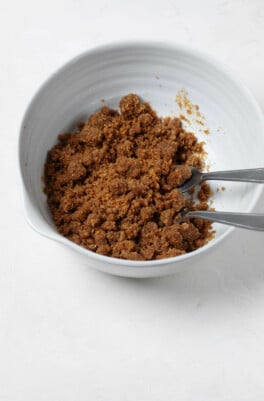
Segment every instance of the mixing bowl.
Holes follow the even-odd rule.
[[[211,170],[220,170],[263,167],[264,131],[263,117],[260,108],[248,90],[223,66],[209,57],[192,49],[167,43],[137,41],[139,42],[123,42],[105,45],[89,51],[67,63],[48,79],[37,92],[26,111],[21,127],[19,146],[19,157],[23,198],[26,217],[31,226],[42,235],[66,245],[78,254],[83,255],[88,265],[104,272],[127,277],[143,277],[160,276],[173,273],[182,268],[195,263],[198,258],[206,258],[206,253],[223,240],[227,241],[233,227],[215,224],[216,236],[205,246],[193,252],[181,256],[155,261],[132,261],[112,258],[94,253],[79,246],[60,235],[56,230],[48,209],[41,179],[47,152],[56,142],[58,134],[73,129],[77,121],[85,121],[89,115],[102,107],[102,98],[108,106],[116,108],[122,96],[131,92],[136,93],[144,100],[149,102],[159,115],[178,115],[181,111],[176,101],[176,95],[183,87],[187,92],[192,102],[199,105],[201,113],[206,116],[206,127],[209,127],[210,134],[206,135],[207,130],[197,123],[190,128],[205,145],[208,156],[207,161]],[[235,183],[225,183],[225,191],[214,195],[214,207],[218,210],[248,212],[253,209],[263,189],[258,185]],[[222,183],[215,183],[211,185],[215,191]]]

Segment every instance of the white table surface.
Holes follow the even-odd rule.
[[[76,260],[75,255],[56,243],[43,238],[31,230],[24,219],[17,179],[17,144],[19,123],[26,106],[35,90],[52,72],[73,56],[95,45],[118,39],[135,38],[170,39],[202,49],[230,65],[252,91],[263,108],[264,104],[264,8],[263,0],[161,0],[96,0],[77,0],[11,1],[1,2],[0,17],[0,114],[2,127],[0,153],[1,184],[0,263],[0,401],[221,401],[264,401],[264,274],[263,253],[264,237],[260,233],[238,230],[209,257],[206,266],[197,265],[172,277],[139,281],[108,276],[97,272]],[[264,212],[264,196],[256,209]]]

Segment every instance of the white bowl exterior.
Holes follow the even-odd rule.
[[[211,134],[207,136],[198,129],[194,132],[200,140],[205,141],[209,164],[212,170],[223,170],[245,168],[263,167],[264,126],[262,113],[250,93],[225,69],[207,57],[194,51],[172,45],[147,42],[132,43],[130,42],[105,46],[88,52],[69,63],[50,78],[36,94],[27,111],[21,127],[19,151],[21,175],[24,187],[24,201],[27,219],[36,230],[46,236],[64,243],[85,256],[93,259],[93,266],[100,270],[115,274],[136,277],[164,275],[178,270],[181,262],[202,254],[230,233],[232,228],[222,225],[215,225],[217,231],[215,238],[206,246],[192,253],[170,259],[158,261],[137,262],[115,259],[95,254],[72,243],[57,233],[48,210],[41,180],[44,164],[48,150],[56,143],[58,134],[72,129],[78,121],[85,121],[89,115],[102,107],[102,98],[108,106],[116,108],[121,97],[130,92],[139,94],[144,100],[149,101],[159,115],[178,115],[179,109],[175,100],[176,94],[181,88],[185,88],[193,102],[199,105],[206,118]],[[246,212],[252,210],[261,192],[261,187],[251,184],[225,183],[226,191],[215,196],[214,207],[218,210]],[[213,183],[214,190],[221,184]]]

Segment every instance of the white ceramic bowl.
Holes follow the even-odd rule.
[[[121,97],[131,92],[137,93],[145,100],[149,101],[159,115],[170,115],[179,113],[175,99],[176,93],[183,87],[187,90],[192,101],[200,106],[201,111],[205,114],[211,134],[207,136],[197,129],[195,133],[200,139],[205,141],[211,170],[263,167],[264,131],[263,117],[259,107],[250,93],[227,69],[212,59],[193,50],[165,43],[145,42],[140,41],[111,44],[91,50],[69,62],[47,80],[34,97],[27,110],[21,126],[19,149],[19,155],[26,217],[31,226],[42,235],[66,245],[87,258],[87,264],[99,270],[116,275],[132,277],[142,277],[161,276],[175,272],[184,265],[192,264],[200,257],[204,257],[208,251],[229,235],[233,228],[222,225],[215,225],[216,236],[209,244],[189,254],[163,260],[141,262],[116,259],[96,254],[69,241],[57,232],[50,216],[43,191],[41,179],[47,151],[57,142],[57,134],[72,129],[77,121],[83,120],[102,106],[101,99],[104,98],[107,105],[117,107]],[[260,195],[262,187],[250,184],[225,184],[226,191],[215,195],[214,207],[219,210],[248,212],[252,210]]]

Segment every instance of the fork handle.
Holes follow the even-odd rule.
[[[202,175],[201,180],[211,180],[232,181],[247,182],[264,183],[264,168],[257,168],[253,169],[237,170],[223,171],[204,173]]]
[[[228,212],[206,211],[189,211],[184,215],[183,219],[185,220],[191,218],[198,218],[220,223],[247,229],[260,231],[264,231],[264,214],[248,213],[236,213]]]

